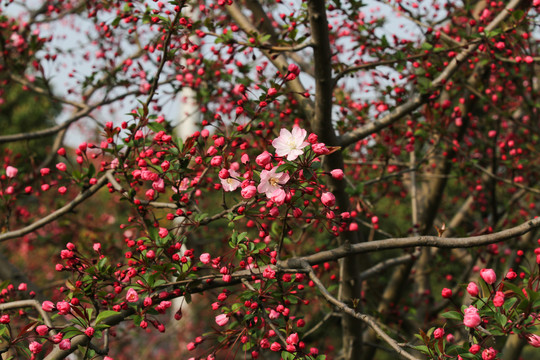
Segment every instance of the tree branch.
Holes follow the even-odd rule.
[[[426,94],[418,94],[414,96],[407,102],[397,107],[391,112],[379,120],[375,120],[365,125],[342,136],[340,140],[340,146],[346,147],[376,132],[389,126],[411,112],[415,110],[430,99],[433,94],[454,74],[463,62],[475,52],[479,46],[481,42],[475,42],[460,52],[437,77],[432,83],[430,88]],[[512,0],[495,18],[492,22],[485,27],[484,33],[488,33],[500,25],[513,11],[523,0]]]
[[[467,237],[445,238],[434,236],[422,236],[403,238],[397,238],[387,239],[338,247],[333,249],[302,257],[296,258],[292,258],[278,262],[278,268],[299,268],[304,260],[311,265],[320,264],[329,261],[334,261],[351,255],[378,251],[419,246],[424,247],[447,248],[468,248],[491,244],[520,236],[540,227],[540,216],[515,227],[491,234]]]
[[[376,319],[368,315],[357,312],[331,295],[326,288],[314,273],[312,268],[306,263],[304,263],[304,268],[309,271],[310,278],[315,284],[327,301],[337,307],[339,310],[364,322],[372,329],[399,355],[406,359],[413,360],[420,360],[408,353],[399,346],[397,342],[384,332],[380,326],[377,323]]]
[[[97,183],[86,190],[78,194],[71,202],[66,205],[43,218],[21,229],[10,231],[0,235],[0,242],[15,238],[17,238],[32,232],[61,217],[71,211],[81,203],[90,197],[106,184],[108,179],[105,173],[97,182]],[[112,170],[107,171],[111,172]]]

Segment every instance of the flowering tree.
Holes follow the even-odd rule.
[[[107,1],[51,0],[31,2],[4,1],[0,8],[0,102],[15,88],[48,100],[48,108],[64,107],[61,121],[49,128],[0,135],[3,151],[0,187],[3,257],[0,302],[0,348],[4,358],[116,358],[184,358],[383,359],[398,356],[408,359],[516,359],[540,346],[540,265],[538,168],[539,114],[538,0],[406,2],[308,1]],[[53,136],[44,161],[31,167],[12,145]],[[173,132],[178,121],[188,121],[185,103],[196,102],[200,130],[182,139]],[[85,135],[72,149],[64,143],[67,130],[76,127]],[[166,330],[177,338],[157,336]]]

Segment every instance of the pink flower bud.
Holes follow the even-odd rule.
[[[444,288],[442,291],[442,297],[447,299],[452,297],[452,290],[447,288]]]
[[[281,350],[281,345],[277,342],[275,342],[271,344],[270,348],[271,350],[276,352]]]
[[[484,269],[480,270],[480,275],[485,282],[490,285],[495,283],[497,278],[495,273],[494,270],[490,269]]]
[[[527,340],[530,345],[534,347],[539,348],[540,346],[540,336],[539,336],[535,334],[531,334],[527,335]]]
[[[481,348],[480,345],[476,344],[475,344],[470,347],[469,351],[471,354],[475,354],[479,352]]]
[[[61,162],[57,164],[56,163],[56,168],[60,171],[66,171],[67,169],[67,167],[65,163]]]
[[[38,325],[35,330],[40,336],[44,336],[48,333],[49,329],[46,325]]]
[[[36,341],[34,341],[29,344],[29,350],[32,352],[30,353],[36,354],[42,351],[42,344]]]
[[[479,291],[478,287],[475,282],[470,282],[467,287],[467,291],[471,296],[475,297],[478,295]]]
[[[215,320],[216,322],[219,326],[223,326],[227,324],[229,320],[228,316],[225,314],[221,314],[217,316],[216,316]]]
[[[6,169],[6,176],[10,178],[14,178],[17,174],[18,173],[18,169],[14,167],[10,166],[7,166]]]
[[[335,205],[335,200],[336,202],[335,196],[330,192],[326,192],[321,195],[321,201],[325,206],[330,207]]]
[[[344,176],[343,170],[339,169],[335,169],[330,172],[332,177],[338,180],[342,180]]]
[[[444,336],[444,332],[445,333],[443,328],[437,328],[434,332],[433,334],[435,339],[440,339]]]
[[[59,347],[62,350],[69,350],[71,347],[71,343],[70,339],[64,339],[60,342]]]
[[[465,326],[472,328],[476,327],[477,326],[481,323],[481,319],[479,315],[478,314],[478,309],[471,305],[469,308],[465,309],[465,313],[463,322]]]
[[[257,156],[255,161],[258,165],[263,167],[268,164],[269,164],[272,158],[270,153],[266,151],[264,151],[264,152]]]
[[[248,199],[249,199],[256,195],[257,191],[257,189],[255,186],[251,185],[249,185],[241,190],[241,194],[243,198]]]
[[[200,257],[200,261],[205,264],[206,264],[210,263],[211,257],[209,253],[202,253]]]
[[[160,238],[165,238],[169,233],[167,229],[162,227],[160,227],[159,230],[158,235],[159,233]]]
[[[88,337],[92,337],[95,331],[96,330],[92,327],[88,327],[85,329],[85,333]]]

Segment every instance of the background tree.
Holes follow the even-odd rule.
[[[7,95],[20,89],[50,100],[43,113],[62,103],[68,119],[49,127],[0,136],[14,153],[6,155],[0,185],[4,229],[0,239],[21,265],[28,261],[28,277],[36,285],[3,283],[0,333],[5,356],[60,359],[74,353],[81,358],[183,357],[214,358],[341,358],[345,359],[428,358],[514,359],[540,345],[538,325],[540,249],[537,242],[538,174],[538,1],[408,2],[307,1],[303,2],[218,1],[110,2],[64,0],[31,4],[7,2],[1,10],[2,77]],[[190,88],[200,111],[199,130],[182,140],[174,135],[177,95]],[[49,153],[54,165],[29,169],[13,143],[57,136]],[[82,140],[71,151],[62,144],[66,130],[86,118],[96,119],[101,137]],[[156,334],[167,327],[171,316],[185,325],[168,330],[179,333],[180,345]],[[50,91],[48,84],[64,70],[64,93]],[[150,347],[137,340],[155,327]],[[181,119],[194,110],[192,104],[180,107]],[[32,259],[49,259],[55,251],[55,264],[43,260],[37,269]],[[178,297],[192,306],[170,308]]]

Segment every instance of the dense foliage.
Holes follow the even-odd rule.
[[[1,223],[0,348],[3,358],[86,359],[178,358],[387,359],[398,355],[407,359],[514,359],[537,356],[540,345],[540,229],[539,105],[539,1],[321,1],[145,1],[50,0],[29,2],[5,1],[0,4],[0,111],[7,130],[1,133],[0,205]]]

